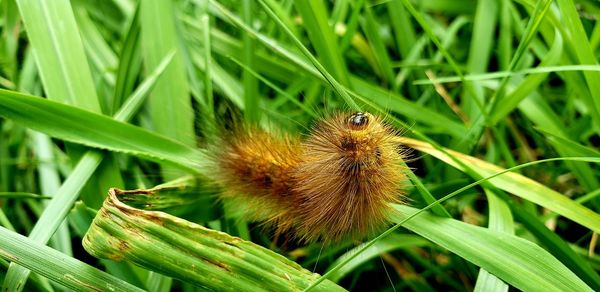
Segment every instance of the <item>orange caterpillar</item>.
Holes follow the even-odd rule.
[[[243,130],[223,141],[215,151],[216,179],[224,188],[222,197],[237,200],[248,206],[251,215],[276,228],[277,232],[292,232],[299,241],[310,242],[320,240],[335,242],[347,238],[360,239],[385,227],[392,209],[391,204],[401,202],[401,186],[405,179],[402,163],[403,155],[394,139],[396,131],[371,114],[358,112],[353,114],[336,114],[317,123],[305,140],[287,135],[278,137],[257,128]]]

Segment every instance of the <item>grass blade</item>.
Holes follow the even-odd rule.
[[[236,291],[246,290],[251,291],[269,290],[286,291],[299,290],[309,285],[318,275],[304,269],[295,263],[276,253],[253,243],[177,218],[162,212],[137,209],[132,206],[149,205],[144,201],[162,199],[153,195],[153,190],[124,191],[111,189],[103,207],[98,213],[90,229],[84,238],[83,244],[87,251],[97,257],[132,261],[147,268],[184,280],[205,289]],[[328,281],[315,288],[319,291],[344,291],[340,286]],[[123,204],[126,199],[131,205]]]
[[[57,196],[52,199],[40,217],[29,236],[33,241],[46,243],[58,228],[77,198],[79,193],[101,162],[102,154],[96,151],[88,151],[81,158],[71,174],[57,191]],[[107,117],[87,112],[83,110],[40,98],[5,91],[0,93],[0,115],[8,115],[27,123],[35,128],[50,129],[61,131],[65,131],[61,124],[62,118],[53,117],[49,119],[40,119],[41,114],[48,114],[54,110],[46,111],[33,104],[41,102],[54,107],[56,116],[63,115],[58,110],[71,113],[75,112],[86,113],[96,118],[118,124],[118,122]],[[132,98],[132,102],[126,104],[123,111],[117,113],[116,119],[123,119],[130,118],[139,107],[131,104],[141,104],[143,99],[156,81],[156,79],[171,59],[167,58],[157,69],[155,76],[140,86],[139,90],[135,92]],[[3,285],[3,289],[18,290],[23,289],[30,271],[23,267],[11,264]],[[47,121],[54,121],[54,128],[48,128]],[[87,130],[95,128],[99,125],[88,125]],[[29,113],[18,113],[18,109]],[[128,124],[121,124],[134,128],[136,128]],[[18,103],[11,105],[11,101]]]
[[[257,124],[260,120],[260,97],[258,91],[258,83],[256,78],[248,70],[244,70],[243,73],[242,78],[244,89],[244,100],[245,104],[244,115],[246,122],[250,124]],[[255,40],[248,33],[243,35],[244,60],[245,64],[250,68],[254,67],[255,60],[254,53],[256,49]],[[251,0],[243,0],[242,13],[243,18],[246,24],[251,26],[254,18],[253,15],[253,10],[255,1]],[[206,58],[206,72],[210,72],[210,58]],[[205,51],[210,51],[210,42],[205,45]],[[207,26],[205,30],[209,29]]]
[[[1,227],[0,228],[0,257],[21,265],[39,274],[76,291],[143,291],[143,290],[102,271],[44,245],[38,243],[33,240]]]
[[[49,98],[95,112],[100,112],[100,106],[83,46],[69,0],[48,1],[38,0],[31,1],[19,0],[17,3],[36,58],[37,66],[47,94]]]
[[[430,245],[428,241],[418,236],[401,234],[393,234],[388,237],[384,238],[373,245],[360,254],[360,256],[355,257],[349,262],[330,276],[329,279],[335,282],[338,282],[357,267],[364,263],[377,258],[382,254],[399,249],[427,246]],[[358,246],[339,257],[331,264],[329,269],[333,268],[354,254],[361,250],[362,246]]]
[[[195,149],[135,126],[117,121],[111,118],[35,97],[20,94],[8,91],[0,91],[0,115],[18,122],[28,127],[58,138],[88,146],[141,156],[147,159],[163,162],[168,162],[197,173],[197,168],[202,160],[203,154]],[[131,144],[130,137],[138,137],[137,141]],[[64,128],[65,123],[73,126],[68,129]],[[188,157],[196,157],[191,162]]]
[[[157,83],[152,91],[148,103],[152,124],[156,132],[179,141],[183,144],[190,146],[195,146],[193,126],[193,117],[189,86],[186,73],[178,43],[175,22],[175,13],[172,2],[168,0],[160,0],[156,1],[140,1],[141,46],[144,64],[147,72],[151,72],[157,68],[166,55],[173,51],[177,52],[172,63],[168,65],[161,79]]]
[[[493,231],[504,232],[508,234],[514,234],[514,224],[512,215],[507,204],[500,199],[491,191],[486,189],[485,193],[488,200],[489,212],[489,224],[488,228]],[[491,291],[506,292],[510,288],[504,282],[484,269],[480,269],[474,291],[482,292],[485,291]]]
[[[578,63],[583,64],[597,65],[598,62],[581,21],[579,14],[575,5],[572,1],[558,0],[558,6],[561,12],[562,19],[566,27],[570,33],[572,48],[575,52]],[[587,84],[587,88],[591,96],[590,106],[595,110],[589,111],[593,118],[592,120],[595,124],[596,128],[600,127],[600,73],[596,72],[584,72],[585,80]]]
[[[96,92],[80,35],[70,2],[65,0],[53,1],[23,1],[16,1],[31,44],[36,61],[38,70],[48,98],[64,103],[74,105],[96,113],[101,113],[101,106]],[[29,274],[29,270],[12,263],[3,284],[3,289],[18,291],[22,290]],[[51,218],[58,224],[49,224],[52,228],[52,235],[66,214],[59,218],[59,213],[51,214],[49,210],[56,211],[47,207],[41,218]],[[120,175],[114,171],[114,161],[110,160],[101,170],[101,175],[106,175],[120,181]],[[36,240],[33,232],[44,229],[45,220],[36,224],[30,237]],[[70,148],[69,152],[72,157],[80,156],[79,149]],[[90,163],[95,170],[102,158],[97,157],[98,163]],[[50,202],[49,206],[62,199],[57,197]],[[76,197],[79,193],[69,193],[64,195]],[[47,242],[49,237],[41,242]],[[85,181],[91,177],[87,176]]]
[[[350,97],[343,87],[327,70],[308,50],[293,34],[291,30],[285,26],[285,25],[265,3],[263,0],[258,0],[269,15],[284,31],[293,41],[297,47],[311,62],[314,67],[321,73],[324,78],[332,88],[347,104],[351,109],[358,110],[359,108],[355,101]],[[233,20],[234,18],[230,18]]]
[[[125,99],[134,89],[135,83],[141,66],[142,58],[138,48],[139,44],[140,30],[138,21],[139,15],[139,9],[136,9],[134,16],[132,18],[125,36],[124,43],[120,55],[119,63],[117,71],[116,83],[114,91],[113,102],[111,109],[111,113],[115,112],[121,105]]]
[[[314,1],[295,1],[294,4],[303,20],[303,24],[316,51],[318,56],[322,63],[324,68],[342,85],[349,86],[349,81],[346,66],[342,55],[339,50],[336,37],[328,21],[328,11],[322,0]],[[296,38],[290,31],[288,37]],[[267,7],[265,3],[263,6]],[[283,22],[280,24],[284,26]]]
[[[500,272],[493,272],[497,275],[507,273],[507,278],[501,277],[514,285],[518,284],[528,287],[528,290],[536,291],[528,281],[529,279],[516,276],[516,282],[512,283],[509,279],[515,280],[510,263],[495,261],[491,258],[487,258],[489,250],[481,254],[478,248],[472,249],[470,245],[464,246],[464,238],[474,238],[470,235],[460,236],[447,238],[448,234],[436,234],[440,231],[425,230],[420,227],[412,229],[406,225],[410,220],[414,220],[437,204],[441,203],[476,185],[482,184],[527,166],[561,160],[596,162],[600,162],[600,159],[593,157],[572,157],[568,158],[553,158],[540,160],[523,164],[500,171],[461,188],[443,197],[421,209],[416,209],[402,205],[395,205],[401,212],[395,216],[403,219],[396,219],[397,224],[370,241],[349,257],[330,270],[304,291],[308,291],[316,286],[364,251],[402,226],[407,227],[427,238],[422,232],[429,233],[436,239],[428,238],[454,252],[464,252],[468,259],[484,268],[488,269],[487,265],[483,265],[487,260],[494,270],[500,269]],[[500,248],[499,253],[507,253],[508,257],[523,256],[518,260],[528,262],[529,254],[511,254],[515,246],[525,242],[523,248],[529,247],[534,249],[538,260],[542,260],[544,265],[555,266],[554,262],[558,262],[560,271],[550,269],[542,278],[547,277],[566,276],[578,286],[585,287],[584,291],[592,291],[585,283],[544,250],[524,239],[514,237],[515,241],[511,242],[508,246],[496,245],[492,249]],[[408,138],[400,138],[420,151],[415,145],[428,144]],[[495,233],[488,229],[474,226],[460,221],[455,221],[459,224],[470,226],[466,228],[479,228],[486,232]],[[429,215],[436,220],[446,220],[450,222],[456,220]],[[493,240],[500,241],[508,240],[506,234],[499,233],[500,239]],[[546,285],[554,285],[563,286],[564,283],[555,282]],[[476,245],[486,240],[479,239],[471,244]],[[431,222],[421,226],[427,230],[427,225],[432,226]],[[460,233],[467,230],[456,230]],[[483,237],[494,237],[489,234]],[[552,275],[557,271],[558,275]],[[437,228],[440,224],[432,228]]]
[[[34,149],[39,160],[42,161],[38,167],[39,179],[42,193],[51,196],[57,195],[60,187],[60,180],[58,171],[55,165],[48,163],[54,161],[54,155],[52,152],[52,146],[51,139],[46,135],[36,132],[33,136],[35,143]],[[68,228],[67,221],[64,221],[53,236],[54,248],[70,256],[73,256],[70,232]],[[45,165],[43,162],[44,161],[48,162]]]
[[[521,290],[528,291],[538,291],[542,290],[555,291],[592,291],[592,289],[588,286],[549,253],[540,247],[524,239],[511,235],[475,226],[456,220],[437,217],[427,213],[423,213],[404,223],[403,226],[420,235],[442,246],[481,267]],[[400,222],[418,210],[405,206],[397,206],[403,215],[398,217],[396,222]]]
[[[586,227],[596,232],[600,232],[600,215],[563,195],[536,182],[519,174],[513,173],[507,173],[489,180],[490,183],[498,188],[513,194],[549,209]],[[467,155],[450,150],[445,150],[451,155],[468,165],[477,173],[484,178],[503,170],[499,167]],[[463,169],[450,157],[426,143],[407,138],[402,138],[404,145],[429,154],[462,171]]]

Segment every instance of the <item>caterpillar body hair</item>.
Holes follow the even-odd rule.
[[[389,223],[389,216],[393,211],[391,204],[402,202],[402,187],[405,177],[402,164],[403,154],[395,137],[398,133],[379,118],[369,113],[358,112],[353,114],[339,113],[319,121],[305,138],[287,135],[277,136],[257,128],[245,128],[224,139],[214,150],[215,179],[224,189],[221,196],[225,199],[239,200],[248,207],[247,214],[272,226],[280,233],[291,232],[298,240],[306,242],[322,241],[335,242],[345,239],[360,239],[381,230]]]

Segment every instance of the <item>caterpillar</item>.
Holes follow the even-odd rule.
[[[222,198],[240,201],[239,205],[246,205],[250,216],[274,227],[277,233],[291,233],[293,237],[302,242],[312,242],[316,241],[335,242],[345,239],[361,239],[380,230],[388,224],[389,215],[393,212],[391,203],[401,203],[404,195],[402,189],[405,178],[402,161],[404,154],[394,137],[399,133],[380,118],[369,113],[358,112],[354,113],[338,113],[316,122],[305,139],[287,134],[276,135],[254,127],[240,129],[220,142],[214,151],[214,179],[223,187]]]

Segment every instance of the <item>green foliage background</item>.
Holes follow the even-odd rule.
[[[351,290],[450,290],[507,291],[510,285],[523,290],[600,290],[600,258],[594,254],[600,223],[599,143],[600,129],[599,5],[592,1],[547,0],[301,1],[216,1],[188,0],[172,1],[4,0],[0,2],[0,201],[0,279],[5,290],[136,290],[198,290],[192,285],[136,266],[134,257],[118,262],[90,257],[80,243],[111,187],[127,189],[148,188],[191,174],[199,177],[195,199],[188,209],[176,209],[173,214],[266,247]],[[364,245],[353,242],[324,247],[319,243],[305,246],[274,240],[268,230],[236,216],[236,207],[214,201],[214,191],[202,177],[210,170],[204,147],[233,116],[279,131],[304,134],[316,118],[334,110],[365,110],[382,115],[412,139],[410,186],[407,190],[411,206],[398,206],[404,215],[394,219],[398,225]],[[483,180],[513,166],[514,172]],[[409,215],[427,206],[428,210],[409,219]],[[295,289],[312,288],[304,282]]]

